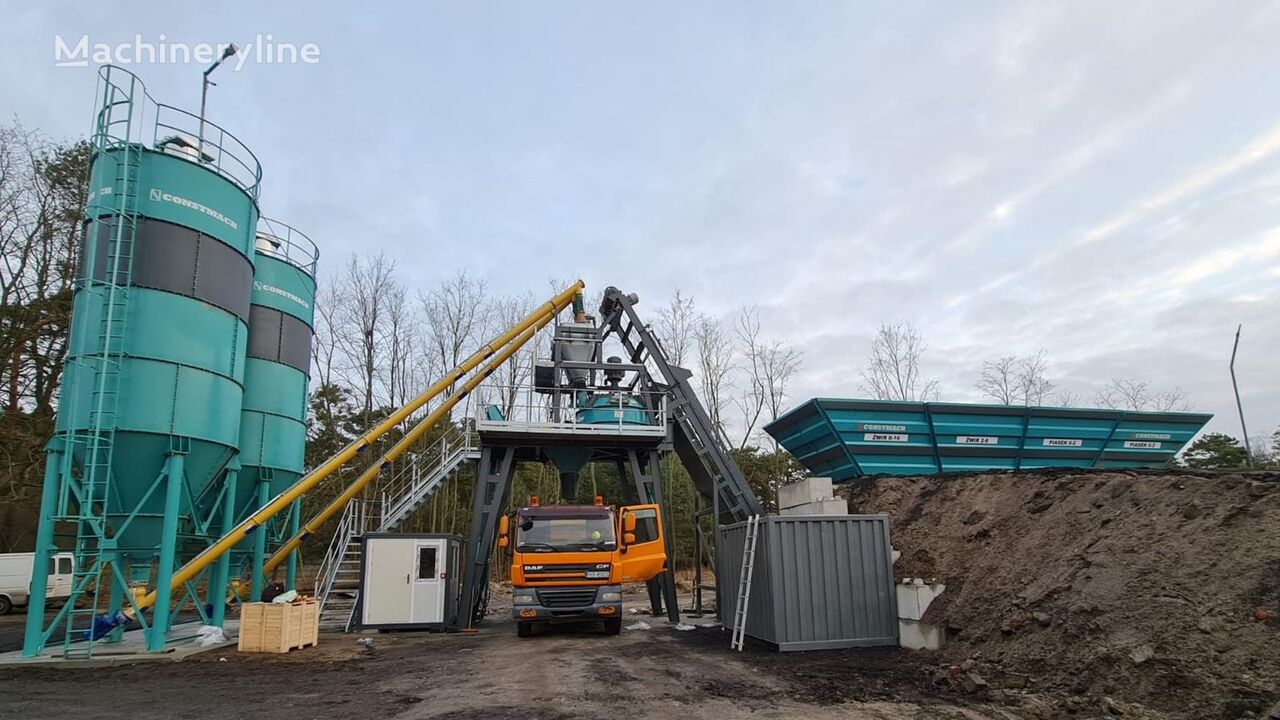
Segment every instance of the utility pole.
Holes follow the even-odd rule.
[[[1250,442],[1237,383],[1234,367],[1242,326],[1242,324],[1238,324],[1237,331],[1235,337],[1229,368],[1239,417],[1247,456],[1247,467],[1253,468],[1253,459]]]
[[[212,72],[225,60],[238,52],[237,45],[229,44],[218,59],[211,64],[203,73],[202,91],[199,118],[199,123],[197,157],[197,162],[203,162],[204,154],[203,150],[204,140],[205,116],[208,90],[211,85],[217,85],[208,78]]]

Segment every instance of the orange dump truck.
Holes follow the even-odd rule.
[[[617,634],[621,628],[621,584],[650,580],[662,572],[667,562],[658,505],[605,506],[599,497],[593,505],[569,505],[541,506],[534,497],[530,505],[500,519],[498,544],[512,552],[513,615],[519,637],[529,637],[539,624],[591,621],[602,621],[607,634]]]

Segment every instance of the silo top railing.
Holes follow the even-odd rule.
[[[257,252],[282,260],[300,269],[314,277],[316,272],[318,261],[318,249],[314,242],[302,232],[283,222],[260,216],[258,222],[255,248]]]
[[[125,144],[140,145],[149,149],[187,159],[228,179],[256,200],[259,194],[262,172],[258,159],[239,139],[221,127],[187,111],[154,101],[137,75],[112,64],[99,68],[98,110],[95,120],[94,148],[103,151]]]

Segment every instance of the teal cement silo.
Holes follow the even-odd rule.
[[[241,467],[235,489],[238,520],[243,519],[303,477],[306,419],[318,253],[314,244],[301,232],[283,223],[261,217],[255,245],[255,263],[240,431]],[[295,501],[288,515],[283,514],[246,540],[251,559],[254,599],[260,598],[265,550],[297,532],[301,501]],[[296,583],[296,552],[289,557],[285,586],[292,590]]]
[[[187,112],[153,101],[134,74],[108,65],[101,69],[82,257],[73,302],[72,326],[54,436],[49,445],[33,587],[40,591],[55,531],[74,534],[76,566],[72,596],[56,619],[44,626],[44,592],[33,593],[23,654],[39,655],[50,639],[61,640],[65,655],[88,656],[96,640],[119,638],[119,633],[92,630],[99,618],[133,614],[146,628],[148,649],[163,649],[173,604],[196,608],[209,621],[207,602],[196,593],[207,583],[209,599],[219,607],[225,577],[190,583],[182,597],[170,597],[169,578],[177,562],[201,549],[229,523],[225,478],[238,453],[251,304],[260,168],[254,155],[228,132]],[[133,595],[152,586],[158,591],[154,612],[134,612]]]

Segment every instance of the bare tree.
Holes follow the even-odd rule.
[[[873,341],[866,369],[862,373],[864,388],[878,399],[910,401],[936,399],[938,395],[938,384],[936,380],[926,380],[922,377],[920,363],[926,347],[920,335],[910,323],[884,323],[879,328]]]
[[[659,309],[655,326],[655,330],[665,350],[669,360],[677,366],[682,366],[692,350],[697,319],[693,298],[683,295],[678,287],[667,306]]]
[[[416,345],[415,338],[417,326],[407,299],[407,295],[404,287],[397,283],[388,290],[386,319],[386,338],[387,376],[386,380],[388,403],[391,407],[399,407],[409,400],[410,387],[413,382],[413,366],[412,357]]]
[[[384,344],[390,299],[397,286],[392,261],[381,253],[363,261],[353,255],[348,263],[339,295],[342,299],[338,316],[340,331],[337,344],[345,357],[344,369],[348,375],[347,382],[361,400],[361,407],[366,421],[371,417],[375,406],[375,388],[379,381],[380,367],[384,362]]]
[[[494,376],[500,386],[498,392],[504,417],[511,418],[516,408],[520,388],[529,380],[537,354],[536,345],[530,342],[515,353]],[[496,329],[495,335],[513,326],[526,316],[533,310],[535,301],[531,292],[518,295],[503,297],[494,301],[492,313],[493,323]]]
[[[438,287],[419,297],[425,317],[427,346],[435,358],[442,372],[447,372],[456,367],[467,354],[469,349],[478,343],[477,336],[484,330],[488,316],[486,304],[486,285],[483,281],[469,277],[465,271],[461,271]],[[448,393],[452,394],[454,388],[450,387]]]
[[[1077,393],[1068,389],[1061,389],[1054,395],[1053,402],[1054,406],[1070,408],[1078,406],[1081,401],[1081,396]]]
[[[1040,350],[1036,354],[1023,357],[1011,355],[984,362],[981,376],[975,387],[997,403],[1008,405],[1042,405],[1054,386],[1047,378],[1047,362],[1045,350]]]
[[[974,386],[986,396],[999,404],[1010,405],[1017,403],[1020,389],[1017,376],[1018,358],[1012,355],[1007,355],[994,360],[983,361],[981,378]]]
[[[760,324],[757,306],[742,306],[735,320],[733,332],[736,344],[736,350],[743,359],[744,364],[745,386],[741,393],[733,399],[743,420],[743,433],[741,442],[736,445],[740,448],[745,447],[752,435],[767,400],[768,391],[766,386],[764,369],[766,350],[760,336]]]
[[[728,404],[732,388],[730,375],[733,365],[733,349],[728,334],[716,320],[702,315],[694,326],[694,343],[698,352],[699,381],[704,402],[711,421],[722,441],[729,443],[724,423],[724,411]]]
[[[1036,354],[1024,357],[1019,360],[1017,368],[1017,380],[1019,391],[1023,404],[1029,406],[1044,405],[1045,399],[1055,386],[1047,377],[1048,365],[1045,350],[1041,349]]]
[[[1152,390],[1149,383],[1132,378],[1113,378],[1105,387],[1096,394],[1095,401],[1100,406],[1114,409],[1163,412],[1174,411],[1184,411],[1191,408],[1185,392],[1179,386],[1166,390]]]

